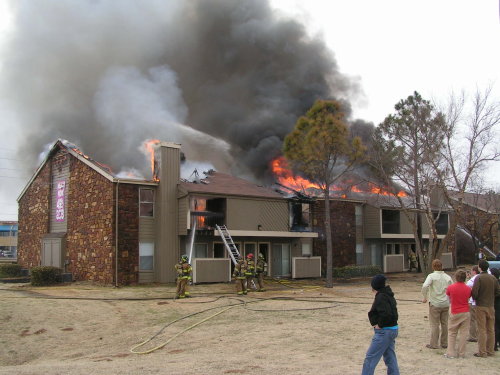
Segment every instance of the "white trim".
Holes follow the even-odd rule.
[[[257,237],[276,237],[299,238],[318,238],[318,233],[314,232],[298,232],[276,231],[263,231],[241,230],[234,230],[228,229],[232,237],[246,236]],[[219,230],[214,230],[214,236],[220,236]]]
[[[413,239],[415,238],[413,234],[382,234],[380,238],[395,239],[400,239],[398,238],[405,239]],[[422,238],[427,239],[431,238],[429,234],[424,234],[423,233]],[[447,236],[445,235],[437,235],[437,238],[439,239],[443,239]]]
[[[176,144],[176,143],[165,141],[161,141],[159,145],[161,147],[167,147],[172,148],[181,149],[181,144]]]

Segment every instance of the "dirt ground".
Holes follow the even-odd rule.
[[[261,293],[254,292],[240,299],[234,294],[234,284],[194,285],[191,289],[193,298],[173,301],[174,285],[154,285],[116,288],[77,283],[51,287],[32,287],[27,284],[0,284],[0,374],[36,375],[147,374],[359,374],[373,332],[366,317],[373,299],[368,278],[338,283],[331,289],[324,288],[322,280],[282,281],[268,280],[268,291]],[[473,357],[478,344],[468,343],[466,359],[443,359],[444,349],[430,350],[425,348],[429,335],[428,308],[421,301],[420,287],[424,279],[422,273],[389,275],[389,281],[398,301],[400,331],[396,347],[401,374],[469,374],[496,375],[500,373],[500,354],[486,359]],[[375,374],[386,374],[386,368],[381,360]],[[134,349],[139,344],[151,338],[152,340]],[[151,351],[148,355],[132,353]]]

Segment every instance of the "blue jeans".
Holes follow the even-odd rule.
[[[398,335],[398,330],[396,329],[392,330],[374,329],[374,334],[372,341],[365,358],[362,371],[362,375],[373,375],[376,367],[382,356],[387,367],[387,375],[400,375],[395,350],[395,339]]]

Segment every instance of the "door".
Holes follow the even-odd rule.
[[[42,266],[51,266],[60,268],[62,267],[61,256],[61,239],[43,239],[41,263]]]
[[[258,255],[263,255],[264,259],[267,264],[267,269],[265,273],[265,275],[269,275],[270,273],[269,254],[269,248],[270,244],[268,243],[259,243],[258,246],[259,251]]]
[[[291,276],[291,259],[290,244],[285,243],[283,244],[273,244],[272,255],[272,273],[271,273],[273,277],[287,277]]]

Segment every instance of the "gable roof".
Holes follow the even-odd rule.
[[[133,179],[124,179],[115,177],[111,169],[107,166],[93,159],[86,155],[77,148],[77,146],[65,140],[58,139],[50,149],[45,158],[40,165],[19,195],[17,201],[21,199],[34,180],[48,162],[59,149],[64,149],[71,155],[91,168],[111,182],[136,183],[149,184],[158,185],[147,180]]]
[[[223,173],[212,171],[210,171],[205,178],[195,182],[182,181],[179,186],[180,190],[188,193],[201,194],[214,194],[262,198],[285,199],[281,194],[269,188],[254,184],[246,180]]]
[[[494,193],[488,193],[484,194],[476,193],[471,193],[465,192],[463,196],[463,203],[469,206],[491,214],[500,214],[500,194]],[[454,191],[449,192],[451,198],[458,201],[461,193]]]

